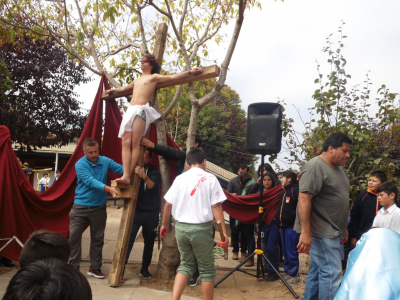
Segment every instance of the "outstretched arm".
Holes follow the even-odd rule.
[[[201,68],[196,68],[189,71],[184,72],[171,75],[161,75],[157,74],[157,82],[160,83],[164,83],[166,82],[178,80],[186,78],[189,76],[195,76],[200,74],[203,72]]]
[[[126,86],[118,88],[113,89],[105,90],[106,93],[111,94],[115,93],[116,92],[121,92],[129,90],[133,90],[134,86],[134,82],[132,82],[132,83]]]

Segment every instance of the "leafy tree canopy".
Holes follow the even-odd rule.
[[[247,152],[245,148],[246,122],[246,112],[240,107],[241,101],[240,96],[232,89],[228,86],[225,86],[214,100],[203,107],[199,113],[197,123],[197,132],[202,136],[203,142],[202,148],[207,152],[207,160],[223,168],[236,173],[240,164],[253,165],[255,157]],[[188,87],[184,86],[177,107],[173,109],[171,114],[167,118],[167,130],[177,143],[181,145],[186,141],[187,132],[189,124],[191,111],[191,106]],[[199,81],[195,83],[195,89],[196,97],[201,97],[214,87],[216,81],[215,79]],[[172,100],[176,87],[161,90],[158,96],[161,108],[168,106]]]
[[[79,103],[72,89],[78,84],[87,82],[84,69],[81,65],[75,64],[55,42],[43,40],[34,40],[26,37],[16,37],[18,43],[3,43],[0,48],[0,60],[5,61],[12,85],[1,100],[0,107],[0,116],[1,124],[7,126],[10,130],[13,142],[20,144],[21,148],[33,148],[47,146],[64,145],[80,135],[86,119],[79,109]]]
[[[285,158],[288,162],[302,164],[322,152],[322,145],[325,139],[332,133],[341,132],[349,136],[353,142],[351,149],[351,157],[345,166],[351,181],[352,195],[356,194],[362,189],[366,189],[369,175],[373,170],[381,170],[386,172],[389,178],[397,182],[396,173],[397,167],[394,161],[399,157],[398,148],[400,140],[399,108],[395,106],[398,101],[398,94],[390,92],[384,84],[378,89],[376,97],[372,99],[368,74],[363,87],[358,86],[349,87],[348,80],[351,76],[346,72],[345,67],[347,62],[342,53],[344,37],[340,26],[339,30],[340,36],[337,49],[333,49],[330,36],[327,40],[327,45],[323,51],[327,53],[329,57],[327,61],[331,68],[331,72],[324,76],[318,66],[319,77],[314,82],[319,85],[312,96],[315,101],[314,106],[310,108],[311,122],[304,122],[305,132],[300,136],[294,129],[294,119],[285,117],[283,123],[285,146],[291,156]]]

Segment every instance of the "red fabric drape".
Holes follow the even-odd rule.
[[[234,196],[225,191],[224,192],[227,197],[227,201],[223,202],[223,209],[231,216],[241,222],[249,224],[254,223],[258,223],[258,210],[260,198],[260,194],[258,193],[250,195],[242,196]],[[276,213],[280,195],[282,191],[282,187],[280,185],[263,192],[263,205],[264,209],[263,218],[262,217],[263,222],[269,225],[273,219]]]
[[[109,88],[108,79],[103,75],[93,104],[81,136],[75,150],[57,181],[42,194],[38,195],[24,173],[12,149],[10,131],[4,126],[0,126],[0,238],[10,238],[16,235],[24,244],[32,232],[41,229],[56,231],[68,238],[69,230],[69,214],[75,194],[76,180],[75,164],[83,155],[83,141],[90,136],[100,142],[102,136],[103,108],[102,91]],[[122,118],[115,100],[106,100],[103,142],[100,145],[100,154],[108,157],[121,164],[121,141],[118,137],[119,126]],[[223,203],[224,209],[235,218],[246,223],[257,223],[259,195],[237,197],[227,194],[228,200]],[[266,209],[263,220],[269,224],[276,210],[276,204],[281,190],[277,188],[264,193]],[[18,262],[21,248],[16,242],[12,242],[0,254]],[[155,127],[151,125],[149,139],[156,143],[157,139]],[[171,182],[175,179],[176,162],[170,162]],[[167,143],[169,147],[179,148],[167,133]],[[159,168],[158,155],[153,155],[150,162]],[[0,247],[4,245],[8,241],[0,241]],[[117,175],[109,173],[110,179]]]

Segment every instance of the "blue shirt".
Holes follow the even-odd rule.
[[[122,174],[123,172],[123,167],[109,158],[99,155],[96,165],[91,162],[84,155],[75,165],[77,177],[77,186],[75,192],[74,204],[91,207],[105,205],[107,202],[106,197],[106,193],[104,190],[107,180],[107,175],[108,171],[115,173]]]

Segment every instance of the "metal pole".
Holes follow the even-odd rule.
[[[58,169],[58,160],[59,156],[58,158],[58,152],[56,152],[56,156],[55,167],[55,173]]]

